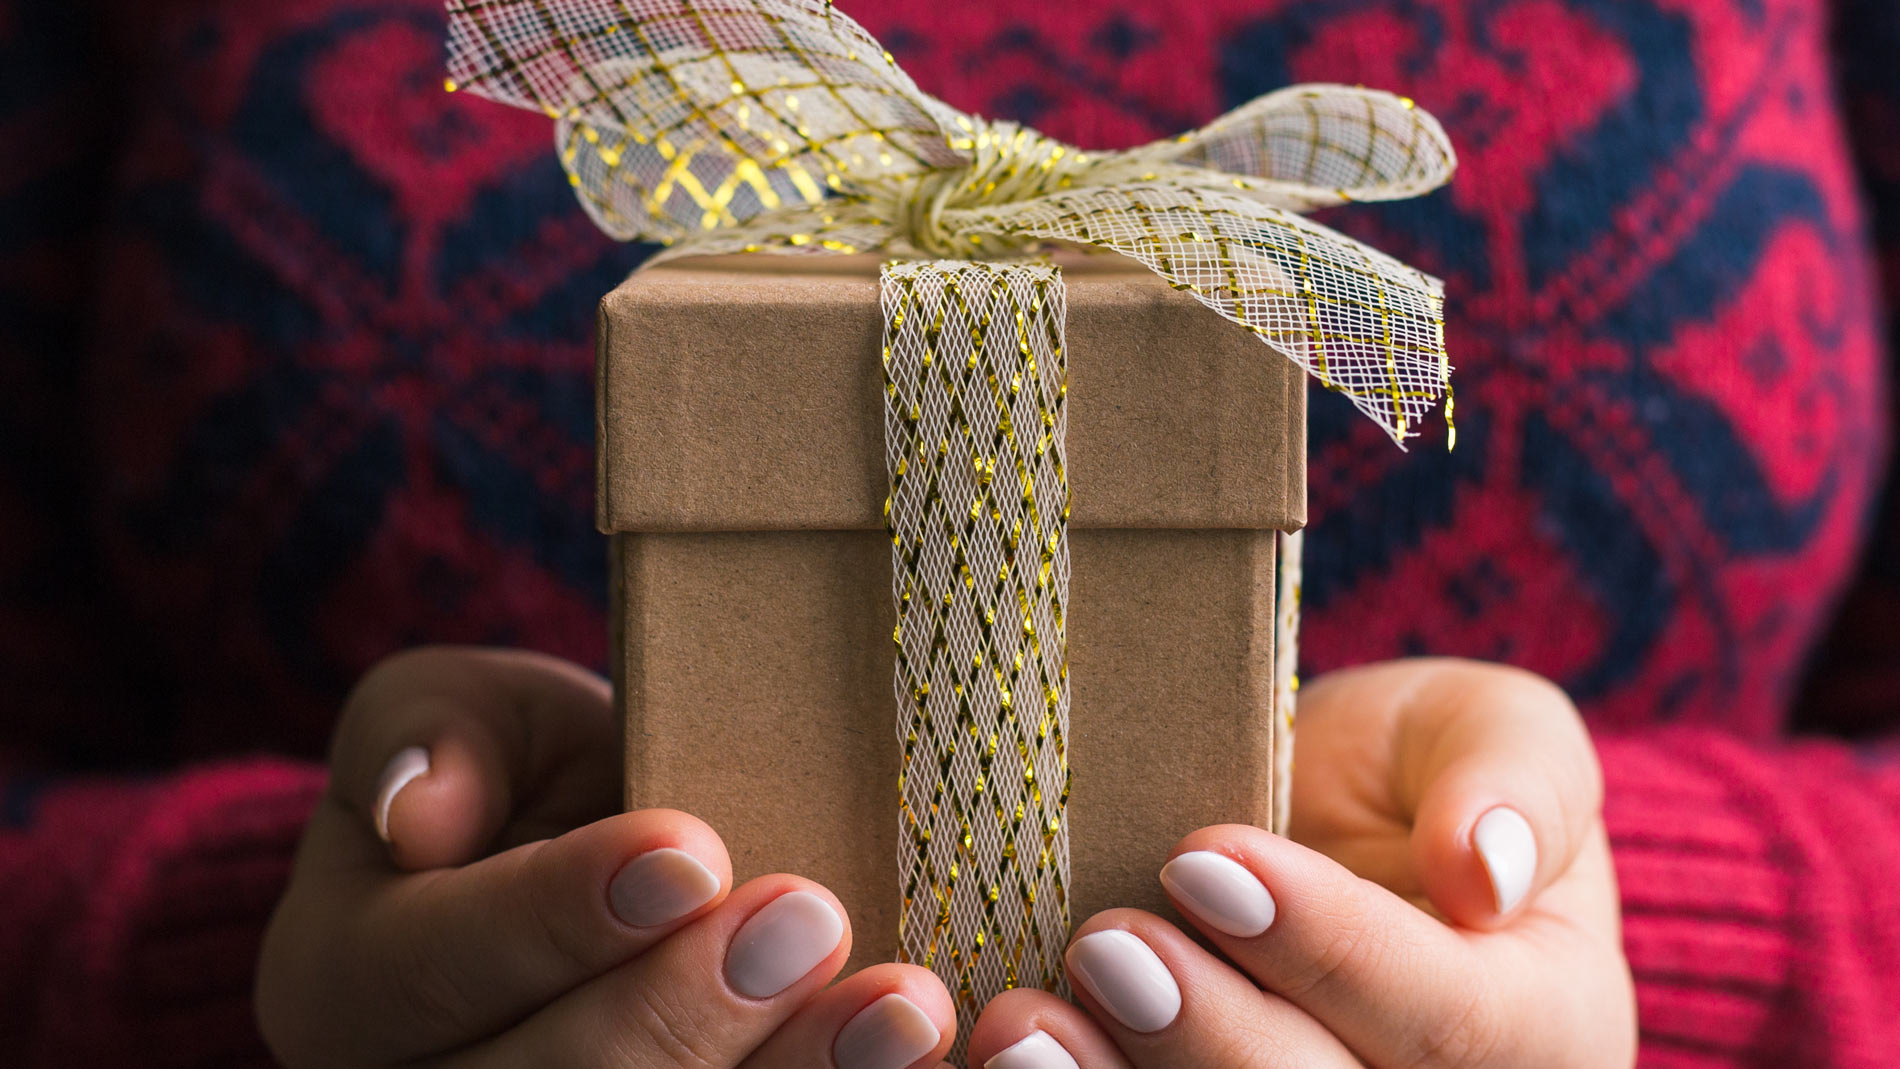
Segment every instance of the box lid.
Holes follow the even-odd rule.
[[[886,489],[878,257],[753,255],[677,261],[636,273],[601,301],[598,340],[598,523],[604,532],[792,529],[881,529]],[[1068,457],[1073,527],[1298,529],[1305,521],[1305,375],[1252,336],[1123,257],[1066,252],[1058,256],[1067,283]]]

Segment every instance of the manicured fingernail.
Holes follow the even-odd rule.
[[[1218,931],[1234,937],[1249,938],[1263,934],[1271,924],[1276,914],[1275,902],[1263,884],[1245,867],[1228,857],[1208,851],[1183,853],[1169,861],[1160,872],[1161,882],[1182,907]]]
[[[690,853],[674,848],[660,848],[644,853],[625,864],[610,881],[609,900],[615,915],[626,924],[639,927],[661,925],[685,916],[712,900],[721,887],[718,877]]]
[[[1038,1030],[992,1057],[984,1064],[984,1069],[1079,1069],[1078,1063],[1054,1038],[1045,1032]]]
[[[1491,881],[1496,906],[1500,914],[1508,913],[1519,905],[1529,890],[1537,867],[1537,849],[1534,834],[1526,819],[1514,809],[1500,806],[1485,813],[1476,824],[1473,834],[1473,843]]]
[[[735,990],[753,999],[774,996],[802,978],[836,949],[844,932],[843,920],[827,901],[809,892],[789,892],[772,901],[748,919],[735,935],[726,960],[726,975]]]
[[[1157,1031],[1171,1024],[1181,1007],[1180,989],[1162,961],[1144,941],[1125,930],[1109,929],[1091,933],[1072,944],[1065,955],[1071,976],[1125,1026],[1134,1031],[1144,1033]]]
[[[386,765],[379,780],[375,804],[374,820],[377,833],[386,842],[390,841],[388,822],[390,810],[395,798],[406,785],[429,770],[430,764],[428,750],[419,746],[412,746],[397,752]]]
[[[834,1060],[840,1069],[902,1069],[933,1051],[941,1040],[941,1032],[923,1010],[901,995],[889,993],[858,1012],[840,1031],[833,1047]]]

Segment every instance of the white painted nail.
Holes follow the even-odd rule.
[[[1122,1024],[1135,1032],[1148,1033],[1167,1027],[1179,1013],[1181,1002],[1179,987],[1165,965],[1145,941],[1125,930],[1107,929],[1087,935],[1072,944],[1065,955],[1071,976]]]
[[[892,993],[884,996],[858,1012],[840,1031],[833,1046],[833,1057],[839,1069],[903,1069],[933,1051],[941,1040],[941,1032],[923,1010],[901,995]]]
[[[1078,1063],[1054,1038],[1045,1032],[1038,1030],[992,1057],[985,1064],[984,1069],[1079,1069]]]
[[[755,913],[736,933],[726,959],[726,974],[735,991],[755,999],[774,996],[801,979],[836,949],[844,932],[843,920],[828,902],[812,893],[799,891],[782,895]]]
[[[709,902],[719,892],[720,882],[715,874],[690,853],[674,848],[659,848],[640,855],[626,863],[609,882],[609,901],[614,913],[624,923],[638,927],[656,926],[679,919]]]
[[[374,811],[374,821],[377,834],[386,842],[390,841],[388,822],[391,807],[397,794],[412,781],[430,770],[429,752],[421,746],[411,746],[397,752],[386,765],[379,779]]]
[[[1478,821],[1473,832],[1473,843],[1491,881],[1497,910],[1501,914],[1509,913],[1521,903],[1531,886],[1537,866],[1537,848],[1533,831],[1525,818],[1514,809],[1501,806],[1487,811]]]
[[[1160,871],[1161,882],[1183,908],[1220,932],[1239,938],[1252,938],[1265,932],[1275,918],[1276,906],[1269,892],[1250,870],[1228,857],[1208,850],[1181,854],[1170,861]]]

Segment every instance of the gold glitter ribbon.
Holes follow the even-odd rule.
[[[1062,342],[1065,307],[1061,273],[1049,265],[911,261],[887,265],[883,272],[887,456],[891,493],[885,510],[893,547],[901,774],[902,957],[937,971],[954,995],[965,1030],[990,996],[1021,985],[1059,989],[1069,925],[1067,903],[1068,688],[1065,625],[1069,577],[1067,527],[1069,492],[1064,466],[1066,372]]]
[[[1302,595],[1304,530],[1278,533],[1276,572],[1278,583],[1276,602],[1274,651],[1275,713],[1273,751],[1275,766],[1272,812],[1273,832],[1285,835],[1291,810],[1294,730],[1298,687],[1299,631]]]
[[[1006,986],[1061,986],[1058,951],[1066,932],[1066,678],[1067,486],[1061,462],[1063,356],[1060,276],[1044,265],[996,263],[1054,241],[1096,246],[1133,258],[1342,394],[1402,445],[1449,387],[1440,282],[1300,214],[1324,206],[1418,196],[1449,180],[1456,157],[1438,122],[1406,98],[1358,87],[1302,84],[1267,94],[1190,133],[1124,151],[1084,151],[1017,124],[969,116],[922,92],[867,31],[823,0],[449,0],[449,86],[543,112],[556,122],[556,149],[584,208],[609,235],[670,246],[652,260],[735,251],[810,254],[885,250],[935,259],[885,270],[887,409],[903,780],[904,954],[935,967],[957,993],[964,1026],[984,999]],[[1282,732],[1290,732],[1294,615],[1280,623]],[[1283,611],[1297,612],[1298,538],[1282,544]]]
[[[607,234],[672,246],[661,258],[726,252],[833,253],[893,249],[955,259],[997,259],[1050,240],[1108,248],[1138,261],[1339,391],[1401,443],[1449,385],[1439,281],[1299,214],[1325,205],[1415,197],[1449,180],[1456,157],[1438,122],[1406,98],[1358,87],[1302,84],[1267,94],[1190,133],[1125,151],[1085,152],[1019,125],[967,115],[922,92],[866,30],[822,0],[449,0],[449,86],[543,112],[556,121],[557,150],[584,207]]]

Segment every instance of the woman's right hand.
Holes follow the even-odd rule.
[[[746,1066],[899,1069],[937,1065],[951,1045],[955,1026],[951,998],[933,974],[914,966],[879,964],[827,988],[848,957],[851,936],[843,907],[826,888],[794,875],[767,875],[733,889],[728,854],[712,829],[689,815],[660,809],[617,815],[619,744],[606,683],[578,667],[540,655],[500,650],[428,649],[394,657],[366,675],[346,705],[333,747],[330,786],[306,830],[290,883],[266,934],[255,992],[260,1023],[272,1051],[288,1066],[423,1064],[464,1069],[542,1065],[585,1067]]]

